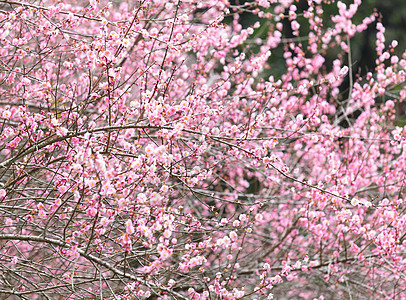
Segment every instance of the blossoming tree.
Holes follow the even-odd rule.
[[[362,0],[347,5],[341,2],[325,1],[262,0],[233,4],[226,0],[142,0],[108,2],[100,1],[26,1],[0,0],[0,296],[11,299],[278,299],[312,299],[317,297],[333,299],[403,299],[405,295],[406,243],[404,190],[406,161],[404,124],[398,122],[396,109],[406,96],[405,81],[406,55],[397,50],[397,41],[386,42],[378,14],[373,12],[359,23],[353,21]],[[369,27],[376,28],[376,68],[365,75],[354,72],[350,43]],[[259,21],[244,29],[238,20],[243,12]],[[323,13],[327,9],[336,13],[330,15]]]

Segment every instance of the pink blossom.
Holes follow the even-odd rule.
[[[295,20],[291,22],[292,30],[297,31],[295,30],[299,30],[300,26],[300,24]]]
[[[131,220],[127,220],[126,225],[126,230],[127,234],[131,235],[132,234],[135,232],[133,224]]]

